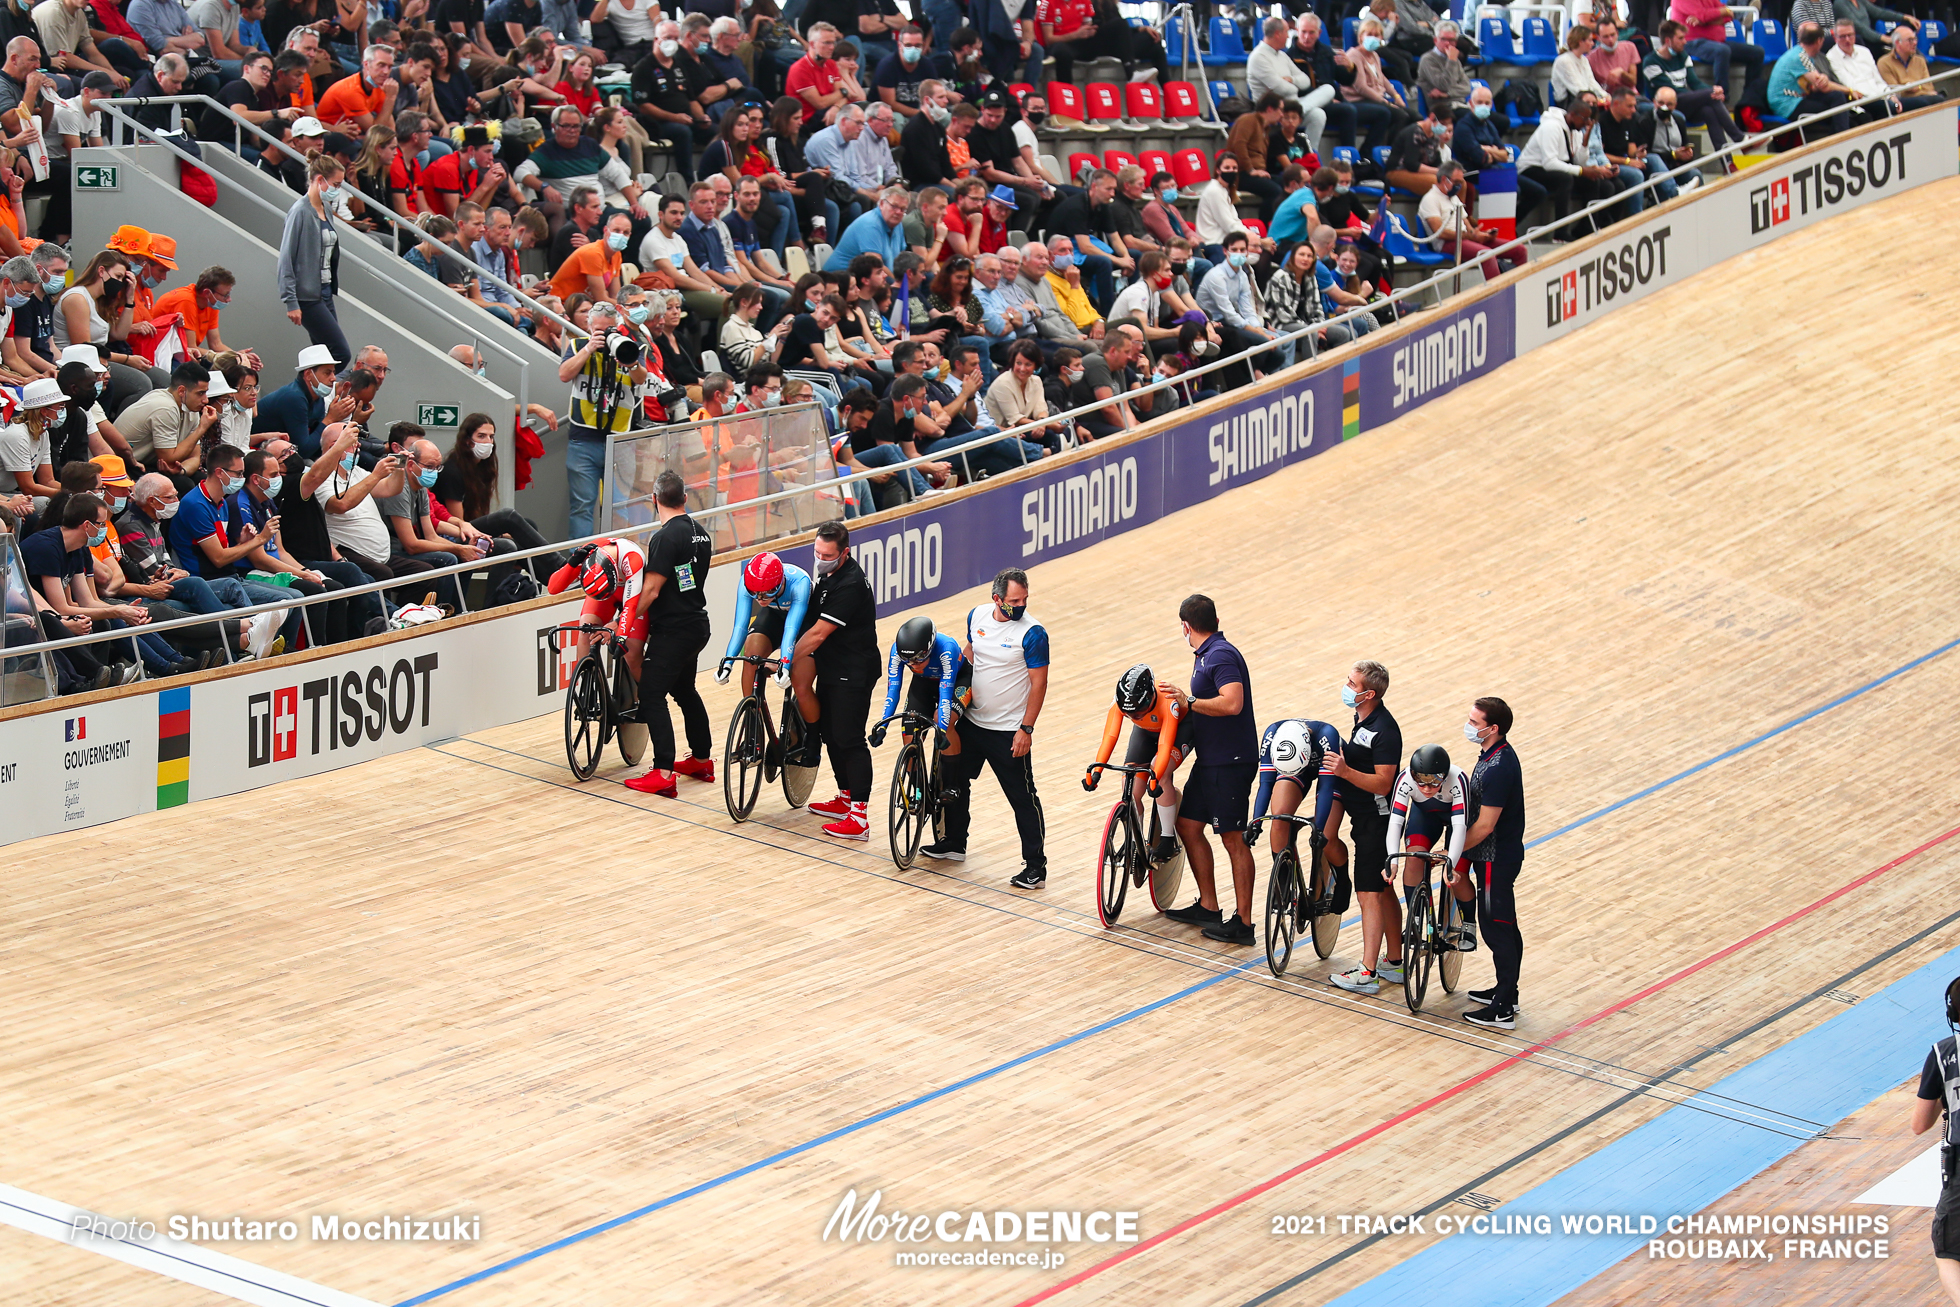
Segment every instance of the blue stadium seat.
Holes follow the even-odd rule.
[[[1391,151],[1390,147],[1380,146],[1374,149],[1372,154],[1376,167],[1385,175],[1388,170]],[[1400,197],[1418,201],[1420,196],[1399,186],[1388,184],[1388,194],[1392,197]]]
[[[1382,183],[1356,180],[1352,188],[1355,193],[1369,199],[1378,199],[1383,195],[1384,189]],[[1357,167],[1361,161],[1359,151],[1353,146],[1334,146],[1332,150],[1332,158],[1348,163],[1351,167]]]
[[[1215,65],[1246,62],[1248,56],[1236,24],[1233,19],[1224,15],[1214,15],[1210,20],[1208,30],[1210,49],[1204,58],[1207,64]]]
[[[1451,256],[1436,249],[1416,244],[1402,228],[1398,218],[1391,218],[1384,240],[1384,250],[1395,260],[1422,268],[1431,268],[1451,265]],[[1416,234],[1422,236],[1429,235],[1420,215],[1411,215],[1409,220]]]
[[[1759,19],[1752,24],[1751,42],[1763,50],[1766,61],[1772,63],[1789,49],[1784,26],[1775,20]]]
[[[1525,19],[1522,31],[1521,62],[1532,64],[1549,64],[1555,62],[1560,51],[1550,21],[1545,18],[1534,15]]]
[[[1536,114],[1520,115],[1514,102],[1506,101],[1502,107],[1512,130],[1518,130],[1528,126],[1535,127],[1541,120],[1541,116]]]
[[[1244,98],[1229,80],[1217,79],[1209,82],[1209,86],[1215,112],[1218,105],[1228,98]]]
[[[1173,15],[1164,23],[1165,52],[1168,64],[1176,66],[1186,63],[1184,20],[1181,15]],[[1190,53],[1189,62],[1202,62],[1201,54],[1194,46]]]
[[[1342,28],[1342,49],[1346,50],[1356,48],[1358,44],[1357,21],[1356,17],[1350,17],[1344,20]]]
[[[1524,58],[1515,47],[1509,26],[1502,17],[1487,16],[1479,21],[1477,38],[1485,63],[1525,66],[1532,62]]]

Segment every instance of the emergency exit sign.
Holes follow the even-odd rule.
[[[73,182],[75,190],[116,191],[120,190],[118,165],[84,165],[73,168]]]
[[[417,424],[425,428],[454,428],[459,424],[460,407],[453,405],[431,404],[419,404],[417,410]]]

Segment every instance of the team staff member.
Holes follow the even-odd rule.
[[[872,781],[872,761],[865,735],[872,697],[882,676],[882,665],[875,626],[875,600],[868,578],[850,553],[848,527],[839,519],[820,524],[813,547],[815,583],[810,606],[816,618],[796,642],[792,676],[802,718],[817,729],[808,732],[799,765],[816,766],[820,747],[827,747],[839,793],[832,801],[808,805],[812,812],[838,819],[823,827],[823,832],[839,839],[868,839],[866,809]]]
[[[976,607],[968,614],[965,656],[972,669],[972,701],[961,724],[961,753],[945,761],[943,839],[923,851],[929,857],[963,861],[970,822],[971,786],[984,766],[990,766],[1015,817],[1024,867],[1009,883],[1017,889],[1041,888],[1046,881],[1045,822],[1032,768],[1031,737],[1046,696],[1050,656],[1047,632],[1028,612],[1029,591],[1026,571],[1010,567],[997,574],[992,586],[990,604]]]
[[[1924,1063],[1912,1116],[1912,1131],[1920,1135],[1944,1115],[1940,1153],[1942,1189],[1932,1218],[1931,1231],[1936,1269],[1942,1286],[1955,1303],[1960,1305],[1960,1202],[1960,1185],[1955,1184],[1956,1163],[1960,1161],[1960,1054],[1955,1051],[1960,1036],[1960,978],[1949,984],[1945,997],[1945,1014],[1952,1034],[1933,1045]]]
[[[1521,768],[1508,739],[1514,714],[1501,698],[1485,697],[1474,701],[1463,729],[1465,736],[1482,750],[1471,775],[1471,791],[1477,814],[1466,839],[1471,867],[1479,882],[1478,913],[1482,918],[1484,934],[1493,956],[1497,982],[1490,989],[1469,991],[1468,998],[1484,1006],[1464,1013],[1466,1021],[1490,1028],[1514,1029],[1523,940],[1516,919],[1514,886],[1523,861],[1525,818]],[[1949,1288],[1960,1283],[1959,1266]]]
[[[1343,701],[1354,713],[1351,731],[1332,770],[1344,814],[1349,820],[1353,846],[1354,890],[1360,899],[1363,919],[1363,963],[1329,979],[1338,987],[1361,993],[1374,993],[1381,982],[1402,982],[1401,908],[1385,876],[1389,796],[1400,767],[1402,740],[1398,725],[1383,703],[1390,676],[1380,663],[1366,660],[1354,664],[1342,689]],[[1388,954],[1377,971],[1376,963],[1385,947]]]
[[[648,541],[643,586],[634,602],[647,634],[639,683],[639,712],[652,740],[653,766],[645,775],[625,782],[629,789],[671,798],[677,795],[676,772],[710,783],[714,778],[711,728],[705,706],[693,683],[700,654],[711,636],[706,604],[705,581],[713,553],[712,536],[686,513],[686,486],[680,474],[670,469],[660,473],[654,482],[656,511],[661,527]],[[665,700],[671,697],[680,711],[691,756],[678,762],[671,716]]]
[[[1221,635],[1214,601],[1206,596],[1193,594],[1180,605],[1179,616],[1185,638],[1195,654],[1189,694],[1178,696],[1188,706],[1197,761],[1183,794],[1176,825],[1199,889],[1199,902],[1166,913],[1172,920],[1202,925],[1205,937],[1237,945],[1252,945],[1254,860],[1245,840],[1248,804],[1257,777],[1260,749],[1248,668],[1241,653]],[[1233,918],[1222,920],[1213,871],[1213,856],[1203,831],[1207,824],[1216,832],[1230,862],[1237,910]]]

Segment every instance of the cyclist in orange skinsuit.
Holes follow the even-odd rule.
[[[1100,765],[1109,762],[1126,718],[1133,724],[1123,762],[1136,767],[1149,761],[1148,791],[1159,807],[1159,837],[1152,851],[1153,860],[1168,861],[1178,851],[1174,832],[1179,796],[1174,780],[1175,769],[1191,754],[1191,721],[1173,690],[1159,686],[1147,665],[1138,664],[1125,672],[1118,682],[1116,697],[1108,712],[1096,761],[1083,780],[1085,790],[1094,791],[1101,776]],[[1134,777],[1132,801],[1140,799],[1145,789],[1145,776]]]

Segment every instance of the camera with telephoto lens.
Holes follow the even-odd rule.
[[[605,354],[618,365],[624,367],[632,367],[639,363],[643,354],[642,346],[630,336],[620,332],[613,332],[608,334],[602,347]]]

